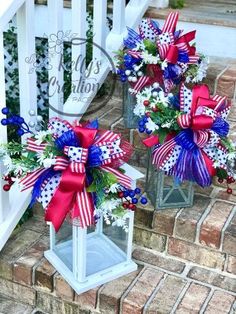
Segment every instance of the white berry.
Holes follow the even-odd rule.
[[[142,75],[143,77],[143,72],[142,71],[138,71],[137,75],[141,77]]]
[[[32,129],[35,125],[36,124],[32,121],[31,122],[30,120],[29,125]]]
[[[125,73],[128,77],[131,73],[131,71],[130,70],[126,70]]]
[[[153,93],[152,91],[152,95],[153,97],[157,97],[158,96],[158,92],[154,91]]]
[[[29,110],[29,112],[28,112],[30,116],[35,116],[35,114],[36,114],[34,110]]]
[[[159,87],[159,83],[156,82],[153,84],[153,88],[158,88]]]

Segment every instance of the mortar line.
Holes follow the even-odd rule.
[[[175,217],[174,220],[173,232],[172,236],[175,237],[176,233],[175,235],[176,231],[176,223],[178,218],[181,214],[184,209],[185,208],[180,208]]]
[[[181,301],[184,297],[191,283],[189,282],[187,282],[185,286],[184,286],[177,299],[170,313],[171,314],[175,314],[176,312],[176,310],[179,305]]]
[[[236,296],[236,292],[230,291],[217,286],[215,286],[211,284],[204,282],[203,282],[199,280],[188,277],[185,274],[183,277],[183,273],[177,273],[169,271],[157,266],[151,265],[151,266],[143,262],[139,262],[139,264],[144,265],[142,266],[150,267],[163,272],[163,271],[170,275],[172,275],[179,278],[186,280],[188,282],[193,282],[207,287],[211,289],[213,289],[213,288],[220,291],[225,292],[234,296]],[[137,260],[134,261],[138,262]]]
[[[98,290],[96,294],[96,298],[95,309],[98,310],[100,309],[100,297],[101,293],[105,286],[106,285],[102,285]]]
[[[229,314],[235,314],[236,306],[236,300],[232,305],[231,309],[230,310]]]
[[[205,300],[199,312],[199,314],[204,314],[205,310],[211,299],[215,291],[216,290],[212,289],[211,290],[209,293],[209,294]]]
[[[155,297],[157,293],[163,285],[166,278],[167,278],[168,274],[164,274],[160,281],[157,285],[155,289],[154,289],[152,293],[145,304],[143,309],[142,314],[146,314],[146,312],[148,309],[150,305]]]
[[[199,240],[201,227],[204,221],[210,212],[215,202],[215,201],[213,198],[210,202],[210,203],[203,214],[202,215],[197,223],[196,230],[195,240],[194,243],[196,244],[200,244]]]
[[[236,213],[236,206],[234,207],[233,208],[224,225],[221,231],[220,246],[220,251],[222,251],[223,247],[223,243],[225,231],[229,225],[232,219]]]
[[[122,295],[119,302],[119,314],[122,314],[123,313],[122,306],[124,300],[127,296],[131,290],[137,282],[138,280],[142,275],[148,267],[145,264],[143,268],[130,284],[126,290]]]
[[[196,267],[216,273],[219,275],[222,275],[229,278],[236,279],[236,274],[234,274],[227,272],[220,270],[222,269],[215,268],[211,268],[211,267],[195,263],[195,262],[183,259],[177,256],[168,255],[164,252],[158,252],[154,253],[164,258],[174,260],[172,261],[177,261],[181,262],[190,267]],[[144,264],[151,267],[159,267],[152,264],[149,264],[145,262],[142,262],[143,264]],[[216,251],[209,247],[208,246],[208,251],[214,252]],[[136,260],[138,259],[133,258],[139,265],[141,262],[142,261]],[[136,244],[134,248],[137,249],[141,247],[137,245]],[[145,248],[145,250],[152,251],[152,249]],[[163,269],[166,271],[164,268]],[[182,274],[184,271],[183,269],[183,271]]]
[[[121,122],[122,122],[123,118],[124,117],[120,117],[119,119],[112,124],[110,129],[112,130],[110,131],[113,131],[115,126]]]
[[[226,68],[221,71],[217,76],[215,80],[214,89],[214,94],[216,94],[218,82],[219,79],[229,67],[229,65],[227,65]]]

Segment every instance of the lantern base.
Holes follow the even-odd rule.
[[[131,260],[127,260],[124,252],[114,245],[113,246],[107,237],[103,235],[97,235],[88,239],[87,263],[86,268],[86,280],[83,282],[79,282],[75,277],[72,270],[72,261],[68,257],[72,256],[72,240],[56,246],[55,250],[49,250],[44,253],[46,258],[76,292],[78,294],[82,293],[110,281],[136,270],[138,266]]]

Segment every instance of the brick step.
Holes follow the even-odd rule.
[[[20,313],[10,309],[15,305],[17,309],[23,306],[22,313],[29,313],[36,308],[35,313],[62,314],[67,313],[117,313],[121,310],[123,314],[154,313],[226,313],[233,314],[236,305],[235,301],[236,291],[236,276],[230,275],[225,272],[212,271],[209,267],[200,267],[194,264],[169,256],[164,253],[157,253],[152,250],[137,246],[134,250],[133,255],[139,266],[137,271],[78,296],[67,283],[46,260],[43,256],[43,252],[48,246],[47,228],[41,216],[34,216],[24,225],[15,232],[5,246],[0,258],[0,291],[5,295],[0,297],[0,312],[5,314],[3,308],[10,308],[7,314]]]
[[[194,206],[191,208],[182,208],[159,210],[151,210],[151,204],[145,208],[138,208],[135,218],[134,243],[153,250],[157,252],[163,252],[171,256],[174,256],[200,265],[218,269],[220,271],[225,271],[236,275],[236,228],[236,212],[235,203],[195,193]],[[213,195],[217,197],[217,193],[224,196],[229,196],[225,192],[215,186],[212,192]]]

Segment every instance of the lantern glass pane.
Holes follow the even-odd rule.
[[[124,124],[126,128],[132,128],[136,129],[137,127],[139,118],[135,115],[133,111],[136,105],[137,101],[136,102],[136,97],[129,92],[130,85],[127,83],[126,82],[123,86],[123,114]]]
[[[87,254],[86,273],[86,277],[91,275],[108,269],[127,260],[127,253],[128,233],[124,231],[121,227],[106,225],[104,221],[103,228],[99,228],[96,233],[87,236]]]
[[[66,220],[65,220],[62,225],[58,232],[55,235],[55,247],[54,251],[66,266],[72,271],[72,259],[73,261],[72,254],[72,224]]]
[[[174,177],[165,175],[165,173],[155,168],[152,164],[152,159],[149,155],[149,161],[147,174],[146,181],[146,192],[149,199],[153,205],[155,209],[175,208],[186,207],[191,207],[193,204],[193,186],[192,182],[187,181],[182,183],[178,182]]]

